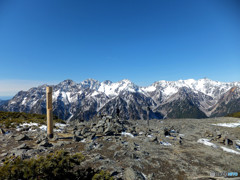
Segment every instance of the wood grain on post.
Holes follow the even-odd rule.
[[[47,117],[47,134],[49,138],[53,138],[53,119],[52,104],[52,87],[46,87],[46,101]]]

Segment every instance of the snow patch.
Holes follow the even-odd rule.
[[[150,86],[142,88],[142,90],[148,92],[152,92],[156,90],[156,87],[152,86]]]
[[[171,144],[167,142],[161,141],[160,140],[160,144],[166,146],[170,146]]]
[[[122,132],[121,135],[126,137],[127,136],[134,138],[133,137],[135,136],[133,134],[125,132]]]
[[[230,127],[235,128],[236,127],[240,127],[240,121],[237,123],[222,123],[212,124],[212,125],[226,127]]]
[[[26,104],[27,97],[24,97],[24,98],[21,104],[23,105]]]
[[[201,143],[202,143],[202,144],[216,148],[217,148],[217,144],[216,146],[213,142],[212,144],[209,139],[205,139],[204,138],[200,139],[196,142]]]
[[[221,147],[223,150],[224,151],[231,153],[237,154],[240,155],[240,152],[238,152],[234,150],[221,146]]]
[[[19,124],[19,125],[16,129],[16,131],[20,131],[22,128],[23,127],[30,127],[29,131],[36,131],[38,130],[32,127],[37,127],[42,131],[47,131],[47,125],[41,125],[40,127],[38,123],[29,122],[31,123],[27,123]],[[59,132],[63,130],[66,125],[67,124],[57,123],[54,125],[59,128],[57,129],[54,128],[54,132]]]

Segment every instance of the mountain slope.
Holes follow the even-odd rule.
[[[212,118],[213,117],[218,116],[225,116],[226,114],[230,114],[236,112],[238,112],[240,108],[240,88],[236,87],[234,87],[232,88],[224,94],[220,98],[218,103],[210,109]]]
[[[234,111],[240,111],[238,104],[239,100],[238,94],[234,95],[238,90],[231,92],[233,88],[240,89],[240,82],[226,83],[205,79],[195,80],[191,79],[187,80],[171,81],[158,81],[147,87],[141,87],[136,85],[127,79],[117,82],[106,81],[102,82],[92,79],[88,79],[80,83],[76,83],[71,80],[66,80],[56,85],[53,85],[53,113],[63,120],[75,120],[73,119],[87,120],[91,119],[98,113],[103,113],[115,116],[117,107],[119,108],[121,117],[127,119],[141,119],[152,118],[160,119],[164,117],[173,118],[200,118],[212,116],[222,116]],[[8,111],[27,112],[44,114],[46,111],[46,96],[45,91],[46,85],[32,88],[27,91],[20,91],[9,101],[5,104],[0,106],[1,110]],[[146,113],[149,106],[150,112]],[[226,103],[228,107],[225,107]]]
[[[196,97],[198,97],[199,96],[195,93],[189,88],[183,87],[184,88],[180,88],[177,93],[173,94],[164,104],[159,105],[156,109],[156,111],[159,111],[165,114],[165,118],[206,118],[207,116],[199,109],[200,103]]]
[[[1,100],[0,98],[0,106],[7,103],[9,100]]]

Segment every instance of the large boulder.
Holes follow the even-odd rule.
[[[136,171],[135,171],[131,168],[127,168],[126,170],[125,168],[124,175],[124,179],[127,180],[145,180],[146,178],[141,174],[143,173],[140,173]]]

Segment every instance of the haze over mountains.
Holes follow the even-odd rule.
[[[100,82],[93,79],[88,79],[80,83],[76,83],[71,80],[66,80],[56,85],[53,85],[53,113],[61,118],[65,120],[72,120],[76,119],[85,120],[89,120],[95,117],[97,113],[107,114],[116,116],[116,109],[119,108],[121,118],[128,119],[139,119],[186,118],[201,118],[219,116],[223,116],[229,113],[240,111],[240,82],[225,83],[211,80],[205,79],[196,80],[192,79],[175,81],[158,81],[147,87],[142,87],[137,85],[126,79],[115,83],[108,81]],[[4,104],[0,105],[0,109],[6,111],[14,111],[34,113],[46,113],[45,89],[46,85],[41,86],[32,88],[27,91],[20,91],[10,100]],[[151,107],[149,113],[147,113],[147,107]]]

